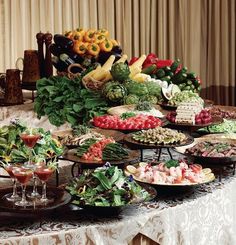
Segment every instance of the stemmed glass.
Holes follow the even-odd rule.
[[[14,202],[20,200],[20,196],[17,193],[17,182],[15,177],[13,173],[13,170],[18,168],[20,168],[12,164],[6,163],[1,162],[3,166],[4,169],[6,170],[13,182],[13,190],[11,195],[5,198],[9,201]]]
[[[16,179],[21,183],[22,191],[22,197],[20,201],[16,202],[15,203],[16,206],[23,206],[23,207],[27,206],[32,205],[32,203],[27,201],[26,198],[26,193],[25,195],[26,190],[26,186],[31,178],[32,178],[33,174],[33,170],[28,168],[21,167],[21,168],[12,169],[14,170],[12,172]]]
[[[34,134],[33,129],[29,129],[29,131],[27,132],[23,132],[20,136],[20,137],[23,141],[26,146],[28,147],[29,151],[29,159],[27,163],[25,165],[26,167],[34,169],[35,167],[32,160],[33,156],[33,149],[39,139],[40,139],[41,135],[39,133],[35,133]],[[36,176],[33,175],[33,191],[30,195],[31,198],[36,198],[40,197],[40,195],[37,190],[37,180]]]
[[[26,162],[27,167],[32,167],[33,163],[32,162],[33,153],[33,149],[39,139],[40,139],[41,135],[39,133],[35,133],[34,135],[33,130],[34,129],[30,129],[29,132],[28,134],[28,132],[24,132],[20,134],[20,137],[26,146],[28,147],[29,151],[29,159],[27,163]]]
[[[42,182],[43,186],[42,191],[42,196],[40,200],[38,200],[44,204],[46,204],[51,201],[47,198],[46,189],[46,183],[50,177],[51,177],[55,170],[56,169],[49,167],[51,166],[44,165],[46,166],[41,166],[37,167],[34,171],[34,174],[38,176],[38,177]]]

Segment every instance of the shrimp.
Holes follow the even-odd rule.
[[[180,166],[176,167],[176,174],[175,183],[181,183],[182,179],[182,170]]]

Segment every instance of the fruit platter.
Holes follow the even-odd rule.
[[[124,175],[122,170],[115,166],[111,166],[107,164],[103,166],[92,170],[84,170],[82,174],[76,178],[72,180],[70,184],[65,188],[69,191],[73,198],[73,203],[85,209],[92,211],[103,211],[116,210],[127,206],[133,204],[141,202],[148,201],[156,197],[156,191],[152,188],[145,186],[139,185],[133,178],[127,177]]]
[[[219,137],[208,137],[202,136],[204,137],[196,138],[194,141],[194,143],[188,146],[178,147],[175,148],[178,152],[190,157],[194,159],[194,161],[198,162],[202,162],[202,165],[208,165],[215,164],[221,166],[230,165],[236,161],[236,141],[235,139],[231,139]]]
[[[194,164],[189,162],[185,160],[176,160],[172,159],[164,162],[141,162],[137,164],[133,165],[128,165],[125,169],[125,173],[127,176],[132,175],[134,179],[140,182],[147,183],[152,185],[161,186],[193,186],[206,183],[213,181],[215,177],[210,168],[205,168],[204,170],[200,164]]]
[[[131,131],[138,131],[136,130],[155,128],[163,125],[163,121],[156,117],[151,115],[146,115],[140,114],[136,115],[135,113],[126,112],[127,113],[123,113],[121,116],[113,115],[106,115],[100,116],[93,118],[92,123],[95,127],[97,127],[105,129],[114,129],[126,132]]]
[[[134,133],[131,133],[126,136],[125,136],[124,140],[128,146],[134,148],[138,149],[142,148],[147,149],[166,148],[170,148],[178,146],[191,144],[193,142],[193,138],[189,135],[185,133],[178,132],[178,131],[167,128],[158,127],[158,128],[151,129],[139,131]]]

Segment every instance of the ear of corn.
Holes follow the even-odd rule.
[[[100,65],[96,67],[97,68],[93,70],[86,74],[85,77],[91,77],[92,76],[101,69],[101,66]]]
[[[141,57],[130,66],[130,69],[132,69],[132,67],[142,67],[142,65],[144,62],[146,58],[146,55],[142,55]]]
[[[130,73],[129,77],[132,79],[136,74],[141,73],[142,69],[141,67],[135,66],[131,66],[129,67],[130,69]]]
[[[115,60],[115,56],[113,55],[111,55],[102,67],[103,70],[108,71],[111,69],[112,65]]]
[[[123,55],[122,56],[119,60],[118,60],[114,63],[122,63],[120,62],[124,63],[127,59],[129,57],[125,54]]]

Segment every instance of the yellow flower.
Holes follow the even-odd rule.
[[[11,157],[9,156],[3,156],[3,158],[5,161],[6,162],[10,162],[11,161]]]

